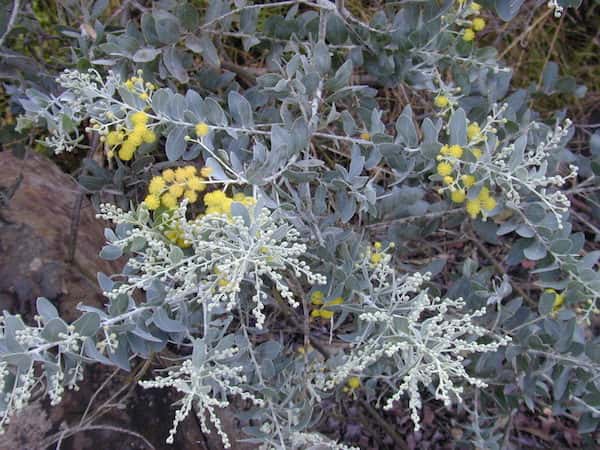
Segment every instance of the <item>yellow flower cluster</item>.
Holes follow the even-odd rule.
[[[162,206],[168,209],[174,209],[178,206],[180,199],[186,198],[191,204],[198,200],[198,193],[206,190],[206,182],[204,178],[198,175],[196,167],[190,165],[174,169],[165,169],[161,175],[153,177],[150,182],[148,189],[148,194],[143,202],[149,210],[155,210]],[[208,172],[202,170],[200,174]]]
[[[156,141],[156,134],[148,126],[148,116],[145,112],[139,111],[134,113],[130,116],[130,120],[133,125],[132,129],[125,130],[121,128],[114,131],[109,132],[106,136],[105,142],[108,147],[110,152],[114,152],[114,149],[119,145],[118,155],[121,160],[128,161],[132,159],[135,152],[142,143],[152,143]]]
[[[131,92],[137,95],[140,99],[145,101],[149,100],[151,93],[156,89],[155,85],[149,82],[145,82],[141,76],[133,76],[124,82],[124,86]],[[138,71],[138,75],[141,75],[141,71]]]
[[[184,233],[179,226],[174,226],[164,232],[165,237],[178,246],[182,248],[187,248],[191,245],[189,241],[185,240]]]
[[[442,182],[449,187],[451,201],[458,204],[466,202],[465,208],[468,214],[474,219],[482,210],[491,212],[496,206],[496,200],[490,194],[489,188],[483,185],[476,199],[467,200],[467,190],[474,186],[477,180],[474,175],[466,174],[458,174],[457,178],[453,177],[454,172],[460,168],[460,164],[455,167],[452,160],[458,160],[462,158],[465,151],[461,146],[455,145],[450,146],[443,145],[436,160],[440,161],[437,165],[437,174],[442,177]],[[472,131],[469,136],[470,139],[480,134],[479,126],[475,123],[470,125]],[[476,160],[481,157],[481,150],[477,148],[468,148]]]
[[[198,137],[202,137],[207,136],[210,130],[209,126],[205,123],[203,122],[199,122],[195,127],[195,132]]]
[[[487,212],[491,211],[496,208],[497,204],[496,200],[492,197],[487,186],[483,186],[480,191],[478,195],[475,199],[467,200],[466,203],[465,208],[470,217],[474,219],[482,210]]]
[[[370,133],[366,132],[363,132],[359,135],[360,139],[368,141],[372,138],[371,137]]]
[[[219,190],[215,190],[204,195],[204,202],[206,206],[206,214],[231,214],[231,205],[235,202],[240,203],[246,206],[251,206],[255,204],[255,199],[251,196],[247,196],[242,193],[237,193],[230,197],[224,192]]]
[[[355,376],[349,378],[346,383],[346,386],[343,387],[343,392],[351,393],[352,392],[359,388],[360,388],[361,384],[360,378]]]
[[[343,303],[343,297],[338,297],[334,299],[327,302],[324,301],[324,293],[321,291],[316,291],[311,294],[311,302],[315,307],[311,312],[311,318],[321,318],[329,321],[333,317],[334,313],[333,311],[327,309],[327,306],[339,305]]]
[[[435,97],[434,102],[435,106],[440,109],[445,108],[449,105],[449,99],[444,95],[439,95]]]
[[[486,24],[485,20],[479,17],[472,19],[470,28],[464,28],[462,38],[466,42],[470,42],[474,40],[476,36],[476,32],[482,31],[485,28]],[[481,6],[477,3],[473,2],[469,7],[468,14],[478,14],[481,8]]]

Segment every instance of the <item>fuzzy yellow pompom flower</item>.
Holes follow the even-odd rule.
[[[462,157],[463,153],[463,148],[458,145],[452,145],[449,149],[448,151],[449,155],[457,159]]]
[[[473,148],[472,150],[471,148],[471,152],[476,159],[480,159],[482,155],[483,154],[481,149],[477,148]]]
[[[162,178],[167,182],[173,182],[175,179],[175,172],[171,169],[165,169],[162,173]]]
[[[168,190],[170,194],[177,198],[183,195],[184,189],[182,185],[178,184],[174,184],[170,186]]]
[[[153,194],[150,194],[145,197],[143,204],[144,203],[148,210],[156,210],[160,205],[160,199],[157,195]]]
[[[447,145],[443,145],[441,148],[439,153],[442,155],[447,156],[448,156],[449,152],[449,148],[451,148]]]
[[[442,181],[445,185],[449,185],[453,183],[454,182],[454,178],[451,176],[444,176]]]
[[[197,136],[202,137],[203,137],[209,134],[210,129],[208,125],[203,122],[199,122],[195,127],[195,132]]]
[[[197,176],[191,176],[186,182],[187,187],[192,190],[197,191],[202,191],[205,189],[205,185],[203,182],[202,178],[201,178]]]
[[[124,145],[128,143],[126,141],[126,143],[122,145],[118,152],[118,155],[120,159],[124,161],[128,161],[132,159],[135,151],[135,147],[130,145]]]
[[[470,217],[474,219],[480,212],[481,210],[480,202],[477,198],[473,200],[467,200],[465,208]]]
[[[353,390],[358,389],[361,385],[360,378],[358,377],[350,377],[347,382],[348,389],[349,388]]]
[[[171,193],[167,192],[161,196],[161,201],[162,205],[169,209],[174,209],[177,207],[178,201],[177,203],[177,198],[173,195]]]
[[[187,179],[196,175],[197,171],[196,167],[192,165],[187,166],[183,167],[183,169],[185,172]]]
[[[311,298],[311,303],[314,305],[321,305],[325,302],[323,302],[324,298],[324,293],[321,291],[314,291],[311,295],[310,300]]]
[[[313,309],[310,314],[312,318],[317,318],[321,317],[321,314],[323,312],[319,309]]]
[[[334,313],[335,312],[331,311],[322,309],[320,311],[320,317],[326,320],[330,320],[333,317]]]
[[[437,173],[441,176],[447,176],[451,174],[453,168],[451,164],[447,162],[442,162],[437,165]]]
[[[152,143],[156,141],[156,135],[153,131],[149,129],[145,129],[142,134],[142,138],[143,142],[148,143]]]
[[[144,93],[140,93],[138,96],[141,100],[145,101],[149,99],[149,95],[147,93],[143,92]]]
[[[465,187],[469,188],[473,186],[475,184],[476,180],[474,176],[466,174],[461,176],[462,181]]]
[[[148,122],[149,117],[148,116],[145,112],[139,111],[140,112],[136,112],[131,115],[131,122],[133,123],[134,127],[137,126],[145,126]]]
[[[187,173],[185,169],[181,167],[180,167],[175,170],[175,180],[178,182],[182,182],[186,181],[187,177]]]
[[[203,177],[207,178],[211,176],[213,172],[213,169],[210,167],[206,166],[201,168],[200,173]]]
[[[479,12],[481,9],[481,5],[479,3],[473,2],[470,4],[470,8],[472,11]]]
[[[223,191],[217,190],[205,194],[204,199],[204,203],[208,206],[212,206],[214,207],[221,206],[227,198],[225,193]]]
[[[464,202],[466,198],[466,194],[464,190],[462,189],[458,189],[460,190],[455,190],[451,191],[451,198],[452,202],[457,203],[462,203]]]
[[[151,194],[160,194],[165,188],[166,184],[164,178],[160,176],[156,176],[151,179],[151,180],[149,184],[148,191]]]
[[[189,200],[190,203],[194,203],[196,202],[198,198],[198,194],[195,191],[191,190],[186,190],[184,193],[184,197]]]
[[[373,255],[372,253],[370,260],[372,264],[378,264],[382,261],[383,255],[380,253],[374,253]]]
[[[137,127],[130,133],[129,133],[127,141],[129,142],[136,147],[137,147],[142,144],[143,140],[144,129],[137,129]]]
[[[464,30],[462,38],[464,42],[469,42],[473,41],[475,37],[475,32],[471,29],[469,28]]]
[[[439,108],[444,108],[448,106],[449,102],[448,98],[446,96],[442,95],[439,95],[435,97],[434,102],[435,106]]]
[[[468,125],[467,130],[467,136],[470,141],[471,139],[471,141],[480,137],[481,131],[479,126],[478,123],[474,122]]]
[[[486,210],[487,211],[492,211],[497,205],[497,204],[496,200],[492,197],[488,196],[480,200],[482,209]]]
[[[473,29],[476,31],[480,31],[484,29],[486,25],[486,23],[484,19],[480,18],[474,18],[472,22]]]
[[[378,241],[373,244],[373,245],[376,250],[380,250],[382,247],[382,243]]]
[[[122,143],[124,138],[124,133],[119,131],[112,131],[107,134],[106,139],[106,144],[112,147],[113,146],[117,145]]]
[[[360,139],[365,140],[370,140],[371,136],[368,132],[364,132],[360,134]]]

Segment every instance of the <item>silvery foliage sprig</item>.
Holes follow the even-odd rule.
[[[395,401],[408,393],[412,419],[417,430],[420,426],[419,410],[422,404],[420,387],[435,386],[435,397],[448,406],[454,401],[462,401],[463,387],[454,383],[459,380],[478,387],[486,387],[486,382],[468,375],[464,366],[465,355],[470,353],[493,352],[510,342],[510,337],[499,337],[488,343],[478,343],[476,339],[489,334],[487,330],[476,324],[477,318],[487,313],[485,308],[469,312],[462,311],[465,303],[461,298],[455,299],[432,297],[423,285],[430,277],[428,273],[399,276],[389,264],[389,254],[378,263],[365,262],[360,269],[367,274],[371,286],[363,292],[358,294],[364,305],[363,312],[357,313],[359,322],[357,335],[348,354],[332,359],[336,365],[319,382],[324,389],[332,389],[352,376],[369,376],[382,379],[389,385],[395,386],[396,391],[388,400],[384,408],[391,409]],[[392,366],[388,372],[383,368]]]
[[[487,181],[493,186],[501,187],[504,204],[514,210],[522,210],[532,202],[538,202],[555,217],[560,230],[563,226],[570,203],[568,197],[559,189],[569,180],[577,177],[577,166],[570,165],[568,174],[563,176],[558,173],[551,175],[546,174],[552,161],[560,158],[558,154],[563,149],[570,133],[571,123],[569,119],[565,119],[564,124],[556,123],[554,128],[535,122],[530,123],[518,137],[500,141],[496,135],[499,127],[506,123],[504,115],[508,105],[493,104],[491,113],[483,124],[479,135],[467,143],[464,132],[466,126],[464,110],[457,109],[450,118],[447,128],[452,143],[462,144],[469,148],[484,147],[483,155],[478,159],[469,156],[466,160],[444,155],[441,159],[464,167],[463,173],[475,174],[480,187]],[[532,136],[539,130],[545,132],[545,136],[536,143],[537,137]]]
[[[83,378],[84,343],[96,330],[97,317],[83,317],[69,325],[59,318],[57,310],[48,300],[41,298],[37,300],[38,315],[35,315],[35,325],[26,325],[19,315],[12,315],[5,312],[0,318],[0,433],[13,415],[23,409],[34,396],[44,390],[42,380],[46,379],[46,393],[50,399],[51,405],[57,405],[61,400],[65,389],[79,390],[78,384]]]
[[[42,142],[57,154],[66,151],[70,152],[77,148],[84,137],[79,130],[79,124],[88,117],[103,116],[116,108],[106,99],[111,99],[119,88],[120,82],[119,77],[111,72],[105,78],[92,68],[85,72],[73,70],[66,70],[58,76],[56,81],[63,90],[59,95],[48,95],[30,88],[26,92],[27,97],[19,100],[26,113],[19,118],[19,125],[17,130],[26,128],[32,124],[43,123],[50,134]]]
[[[253,313],[258,328],[262,328],[265,318],[263,311],[265,301],[269,296],[264,280],[269,280],[282,297],[293,307],[299,306],[285,280],[285,276],[288,271],[298,277],[303,277],[311,284],[323,284],[327,281],[322,275],[312,272],[308,264],[301,259],[306,251],[306,245],[300,241],[299,233],[286,221],[267,209],[257,206],[247,210],[242,204],[233,204],[232,209],[240,215],[208,214],[189,221],[186,217],[186,204],[184,203],[159,225],[151,222],[147,211],[141,206],[136,210],[126,212],[110,204],[101,205],[100,217],[120,225],[130,225],[126,237],[111,241],[110,247],[124,250],[136,242],[141,244],[135,251],[137,257],[129,259],[127,279],[105,294],[110,298],[132,293],[136,289],[148,289],[155,280],[168,286],[169,298],[187,295],[188,300],[207,305],[210,310],[221,306],[227,311],[240,307],[240,293],[244,286],[253,286]],[[162,233],[169,227],[180,230],[190,247],[187,252],[172,244]]]
[[[180,405],[175,414],[175,418],[166,443],[172,444],[179,424],[193,411],[199,419],[202,431],[208,434],[211,433],[207,420],[207,413],[209,420],[215,428],[222,441],[225,448],[230,448],[231,444],[227,435],[224,431],[220,420],[215,409],[229,407],[228,395],[238,395],[241,399],[247,400],[257,406],[263,406],[264,401],[248,391],[239,386],[247,382],[246,377],[242,374],[243,366],[233,366],[227,362],[238,352],[236,346],[217,351],[213,348],[208,348],[204,340],[196,339],[193,343],[193,352],[191,357],[183,360],[180,364],[168,368],[165,376],[157,376],[152,380],[138,382],[143,388],[172,388],[184,396],[175,404]]]

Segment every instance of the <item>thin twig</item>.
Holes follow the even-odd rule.
[[[2,36],[0,36],[0,46],[1,48],[6,38],[11,31],[14,26],[17,17],[20,4],[20,0],[14,0],[13,3],[13,7],[11,13],[11,15],[7,24],[6,29]]]

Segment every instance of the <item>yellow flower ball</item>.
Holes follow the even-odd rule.
[[[205,123],[203,122],[199,122],[195,127],[195,131],[197,136],[202,137],[207,136],[210,130],[209,126]]]
[[[182,185],[178,184],[174,184],[169,187],[169,193],[175,197],[178,198],[182,196],[184,192],[184,189]]]
[[[370,259],[371,263],[375,264],[379,264],[382,260],[383,257],[381,253],[375,253],[373,254],[372,254]]]
[[[145,101],[149,99],[149,95],[147,93],[143,92],[144,93],[140,93],[138,97],[142,100]]]
[[[369,133],[367,132],[362,132],[359,137],[363,140],[370,140],[371,137]]]
[[[481,200],[485,199],[490,197],[490,192],[488,187],[487,186],[483,186],[479,192],[478,195],[478,199]]]
[[[124,132],[112,131],[107,134],[106,139],[106,144],[112,147],[119,144],[123,142],[124,136]]]
[[[324,293],[321,291],[314,291],[311,295],[310,300],[311,298],[311,303],[314,305],[321,305],[325,302],[323,302],[324,298]]]
[[[466,194],[464,190],[460,189],[459,190],[455,190],[451,191],[451,198],[452,202],[457,203],[462,203],[464,202],[466,198]]]
[[[160,198],[156,195],[152,194],[148,194],[144,200],[144,203],[148,210],[156,210],[160,205]]]
[[[132,159],[135,151],[135,148],[132,149],[131,146],[122,145],[118,152],[118,154],[119,158],[124,161],[128,161]]]
[[[311,312],[311,317],[313,318],[317,318],[321,316],[321,310],[317,309],[313,309]]]
[[[341,297],[337,297],[332,300],[328,302],[327,301],[327,305],[339,305],[343,303],[343,298]]]
[[[442,181],[445,185],[449,185],[453,183],[454,182],[454,178],[451,176],[444,176]]]
[[[360,378],[356,377],[350,377],[347,382],[348,387],[351,389],[358,389],[361,385]]]
[[[463,41],[468,42],[469,42],[473,41],[475,37],[475,33],[472,29],[468,28],[469,29],[465,29],[462,37]]]
[[[156,135],[153,131],[149,129],[145,129],[142,134],[142,138],[143,142],[148,143],[152,143],[156,141]]]
[[[173,182],[175,179],[175,174],[174,170],[170,169],[165,169],[162,173],[162,175],[163,179],[167,182]]]
[[[447,162],[442,162],[437,165],[437,173],[441,176],[447,176],[451,174],[453,168],[451,164]]]
[[[196,167],[192,165],[187,166],[183,167],[184,172],[185,170],[186,177],[192,177],[196,175],[197,171]]]
[[[197,201],[198,197],[197,193],[195,191],[191,190],[186,190],[184,193],[184,197],[189,200],[190,203],[194,203]]]
[[[481,149],[477,148],[474,148],[470,150],[473,155],[477,160],[481,158],[482,154],[483,154]]]
[[[212,175],[213,171],[214,170],[210,167],[206,166],[202,168],[200,172],[203,177],[208,178]]]
[[[480,201],[476,199],[474,200],[468,200],[467,199],[465,208],[470,217],[474,219],[479,214],[481,210]]]
[[[480,31],[484,29],[486,25],[486,23],[484,19],[480,18],[474,18],[472,22],[473,29],[476,31]]]
[[[473,140],[480,137],[480,135],[481,131],[479,126],[477,123],[473,122],[468,125],[467,130],[467,136],[469,140]]]
[[[450,155],[449,154],[449,150],[451,148],[447,145],[443,145],[440,150],[440,154],[446,156]]]
[[[444,108],[448,106],[449,102],[448,98],[446,96],[442,95],[437,95],[439,96],[435,97],[434,102],[435,106],[439,108]]]
[[[458,145],[452,145],[449,149],[449,155],[453,157],[458,159],[459,157],[460,159],[463,154],[463,148]]]
[[[151,179],[151,180],[149,184],[148,191],[151,194],[160,194],[165,188],[166,184],[164,178],[160,176],[156,176]]]
[[[481,206],[484,210],[489,211],[491,211],[496,208],[497,204],[496,200],[492,197],[488,197],[481,199]]]
[[[472,2],[470,6],[470,8],[472,11],[479,12],[481,9],[481,5],[479,3],[473,2]]]
[[[374,248],[378,250],[380,250],[382,247],[382,243],[378,241],[374,243]]]
[[[182,182],[186,181],[187,177],[187,174],[185,169],[181,167],[180,167],[175,170],[175,180],[178,182]]]
[[[173,195],[171,193],[167,192],[161,196],[161,201],[162,205],[169,209],[174,209],[177,207],[178,201],[177,203],[177,198]]]
[[[204,202],[207,206],[211,206],[215,207],[219,206],[224,202],[226,198],[226,194],[222,191],[218,190],[207,193],[204,197]]]
[[[142,144],[143,140],[143,135],[144,131],[138,131],[135,130],[129,134],[128,137],[127,142],[129,142],[136,147],[137,147]]]
[[[324,309],[320,310],[320,314],[321,318],[328,320],[329,320],[333,317],[334,313],[333,311],[323,310]]]
[[[197,176],[193,176],[187,180],[186,184],[189,189],[196,191],[202,191],[205,189],[205,185],[203,182],[202,178],[201,178]]]
[[[144,112],[140,111],[132,114],[130,119],[134,126],[144,126],[147,124],[148,120],[148,115]]]
[[[473,186],[475,184],[476,180],[476,178],[472,175],[464,174],[466,175],[462,175],[461,178],[465,187],[469,188]]]

